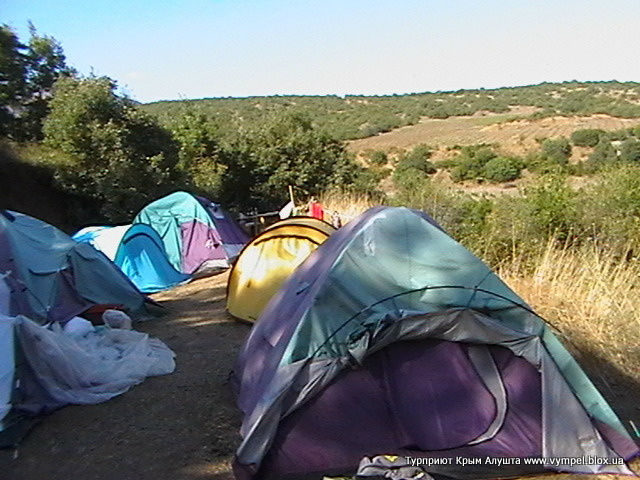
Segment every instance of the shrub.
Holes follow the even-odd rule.
[[[115,82],[106,77],[83,79],[63,77],[56,82],[51,103],[51,112],[46,119],[44,127],[46,145],[61,151],[69,158],[69,165],[58,172],[58,180],[69,191],[86,195],[98,201],[102,212],[110,222],[127,221],[151,199],[168,193],[174,188],[175,182],[181,179],[177,165],[178,160],[177,147],[170,134],[149,117],[142,113],[127,99],[115,94]]]
[[[605,132],[600,129],[581,129],[574,131],[571,135],[571,141],[574,145],[578,146],[589,147],[595,147],[599,142],[601,137]]]
[[[436,168],[429,160],[432,153],[428,146],[421,144],[415,147],[409,152],[404,154],[399,157],[396,167],[396,171],[415,170],[428,174],[436,173]]]
[[[514,180],[520,177],[523,166],[521,160],[513,157],[497,157],[488,161],[485,166],[483,176],[488,180],[496,182],[504,182]]]
[[[589,156],[584,167],[590,172],[594,172],[599,170],[605,166],[613,163],[619,159],[616,151],[610,141],[600,141],[596,146],[593,152]]]
[[[545,139],[541,145],[541,151],[542,155],[552,162],[561,165],[566,165],[571,154],[571,145],[567,139],[563,137],[555,139]]]
[[[491,160],[497,157],[496,153],[490,148],[485,146],[468,146],[462,148],[460,154],[454,160],[459,164],[451,171],[451,176],[454,181],[459,182],[465,180],[484,178],[484,170],[487,163]]]
[[[620,159],[624,162],[631,163],[635,163],[640,161],[640,141],[635,139],[628,139],[624,140],[620,146]]]
[[[372,150],[374,151],[366,152],[366,156],[370,164],[374,165],[379,167],[387,165],[388,161],[388,156],[385,151],[379,150]]]

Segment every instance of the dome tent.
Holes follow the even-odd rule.
[[[297,269],[263,312],[240,353],[233,376],[243,417],[241,444],[236,453],[234,468],[237,479],[316,477],[355,473],[361,458],[381,454],[431,458],[500,457],[545,459],[540,463],[484,464],[468,466],[443,462],[424,467],[425,472],[450,478],[493,478],[554,470],[593,473],[630,473],[623,461],[637,455],[639,450],[605,400],[542,319],[476,257],[452,239],[423,213],[403,208],[376,207],[336,232]],[[590,464],[555,465],[547,459],[572,457],[600,459]]]
[[[0,214],[0,273],[8,273],[6,280],[12,291],[10,309],[10,315],[22,314],[42,323],[53,321],[63,322],[95,305],[118,305],[132,315],[144,310],[145,297],[117,267],[104,255],[87,244],[78,243],[56,228],[44,222],[20,213],[2,210]]]
[[[248,240],[248,236],[220,206],[202,197],[197,197],[186,192],[176,192],[152,202],[142,209],[134,219],[133,223],[140,223],[148,225],[156,231],[162,240],[169,262],[180,273],[191,274],[211,268],[226,268],[230,266]]]
[[[84,228],[73,235],[73,239],[82,243],[87,243],[103,253],[120,268],[123,272],[142,293],[153,293],[173,287],[191,279],[191,275],[180,273],[169,262],[162,240],[154,229],[145,224],[134,224],[119,226],[97,226]]]
[[[227,290],[227,309],[233,316],[250,321],[255,321],[269,301],[295,269],[322,243],[332,234],[336,229],[324,221],[310,217],[292,217],[273,224],[243,248],[229,275]]]
[[[15,445],[30,427],[35,417],[70,403],[81,404],[99,403],[122,393],[148,376],[169,373],[174,367],[173,353],[161,342],[141,332],[106,328],[93,328],[90,322],[76,317],[85,313],[95,306],[116,306],[134,315],[143,310],[145,298],[119,269],[104,255],[88,245],[76,242],[52,226],[31,217],[15,212],[0,210],[0,447]],[[82,324],[82,333],[73,329]]]
[[[168,261],[162,240],[154,229],[144,224],[133,224],[127,230],[121,239],[113,261],[143,293],[153,293],[167,289],[185,282],[191,279],[191,275],[180,273]]]

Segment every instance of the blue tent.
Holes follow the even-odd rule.
[[[160,291],[190,280],[192,276],[177,271],[169,262],[165,252],[162,240],[154,229],[144,224],[133,224],[122,237],[113,262],[123,271],[142,292],[151,293]]]
[[[133,314],[144,310],[145,298],[125,275],[104,255],[88,245],[76,242],[55,227],[29,216],[0,209],[0,273],[6,274],[6,281],[12,291],[9,313],[13,315],[22,314],[42,323],[53,321],[64,322],[95,305],[118,305]]]

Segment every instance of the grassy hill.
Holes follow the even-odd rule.
[[[194,100],[164,101],[140,105],[143,110],[155,116],[164,124],[168,126],[187,109],[194,109],[205,114],[217,124],[220,134],[224,137],[230,138],[240,129],[252,127],[271,115],[287,112],[301,113],[309,116],[314,123],[334,138],[348,140],[368,137],[400,127],[417,124],[421,118],[443,119],[455,116],[469,116],[480,112],[509,113],[514,106],[532,107],[526,117],[541,118],[559,115],[571,116],[576,115],[584,116],[600,114],[624,118],[640,118],[640,82],[580,82],[546,83],[530,86],[382,96],[283,96],[232,98],[210,98]]]

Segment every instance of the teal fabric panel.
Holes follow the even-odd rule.
[[[151,203],[141,210],[134,219],[133,223],[140,223],[149,225],[156,231],[162,240],[167,257],[172,266],[177,270],[181,272],[182,262],[182,238],[181,225],[186,222],[197,220],[214,228],[211,218],[202,205],[190,194],[186,192],[176,192]]]
[[[282,363],[288,363],[315,355],[338,357],[345,355],[351,340],[378,322],[417,313],[430,313],[457,307],[467,307],[481,311],[491,311],[493,317],[505,322],[506,326],[519,331],[541,331],[542,323],[535,317],[522,314],[523,309],[514,305],[526,303],[512,291],[478,258],[440,229],[407,208],[383,209],[364,227],[357,231],[332,266],[327,279],[312,305],[302,317]]]
[[[143,224],[135,224],[124,235],[114,261],[137,287],[144,293],[152,293],[167,289],[187,281],[191,278],[191,275],[181,273],[172,266],[165,253],[162,240],[152,228]]]

